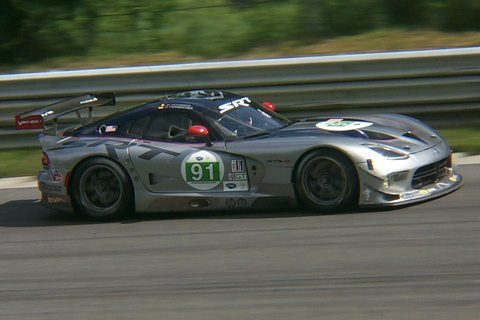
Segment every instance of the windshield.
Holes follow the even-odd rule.
[[[219,106],[218,111],[208,110],[204,111],[204,118],[224,136],[226,140],[242,138],[259,134],[269,133],[282,128],[290,124],[289,120],[249,99],[250,98],[244,98]]]

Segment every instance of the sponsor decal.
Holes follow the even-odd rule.
[[[246,207],[247,205],[247,200],[246,200],[243,198],[239,198],[236,200],[232,198],[230,198],[225,201],[225,205],[229,208],[242,207]]]
[[[431,193],[432,192],[436,190],[435,188],[429,188],[431,189],[423,190],[417,190],[409,192],[404,192],[406,193],[401,194],[401,198],[405,200],[409,200],[418,198],[430,195]]]
[[[440,182],[439,182],[435,184],[440,190],[445,189],[451,186],[449,185],[451,184]],[[428,190],[434,191],[437,189],[434,188],[432,188]]]
[[[212,152],[202,150],[190,154],[186,156],[182,163],[181,172],[183,179],[192,187],[199,190],[207,190],[215,188],[222,181],[224,174],[224,166],[220,157],[216,154]]]
[[[39,184],[39,188],[42,192],[51,194],[55,194],[62,193],[62,185],[54,184],[50,183],[40,182]]]
[[[16,129],[20,130],[27,129],[25,130],[32,129],[42,129],[44,128],[43,121],[43,117],[39,115],[31,115],[33,116],[29,116],[22,118],[20,116],[16,116],[15,119],[16,125]]]
[[[230,198],[228,199],[227,199],[225,203],[228,208],[234,208],[238,206],[239,207],[243,207],[247,206],[247,202],[246,199],[242,198],[236,199]]]
[[[236,200],[231,198],[227,199],[225,203],[228,208],[234,208],[236,205]]]
[[[101,125],[98,129],[98,131],[100,134],[116,132],[118,127],[117,125],[111,125],[105,126],[107,125]]]
[[[407,193],[403,193],[401,196],[401,198],[405,200],[409,200],[414,198],[414,194],[411,192]]]
[[[367,187],[363,193],[365,197],[366,202],[367,201],[370,201],[371,197],[372,191],[371,189]]]
[[[68,203],[68,200],[64,197],[57,196],[53,197],[48,196],[44,196],[43,198],[45,202],[49,203],[50,204],[67,203]]]
[[[284,160],[276,159],[274,160],[267,160],[267,163],[284,164],[289,164],[290,162],[290,160]]]
[[[238,181],[247,180],[247,174],[245,173],[230,173],[229,176],[229,180],[232,181]]]
[[[18,126],[26,125],[30,125],[41,124],[42,122],[42,120],[34,119],[32,120],[21,120],[17,121]]]
[[[240,206],[246,206],[247,204],[247,203],[246,199],[243,198],[239,198],[237,201],[237,205]]]
[[[239,172],[245,172],[245,168],[244,161],[242,160],[232,160],[231,163],[232,172],[236,173]]]
[[[192,105],[186,104],[168,104],[166,107],[169,109],[184,109],[189,110],[193,109]]]
[[[159,110],[168,109],[177,109],[188,110],[192,110],[193,108],[193,106],[189,104],[184,104],[176,103],[168,104],[162,103],[158,108]]]
[[[117,125],[109,125],[105,127],[105,132],[107,133],[116,132],[118,127]]]
[[[59,182],[63,181],[63,175],[57,170],[51,170],[51,175],[52,181]]]
[[[231,101],[231,102],[223,104],[218,107],[220,111],[222,114],[230,110],[240,107],[249,107],[251,102],[251,101],[248,97],[244,97],[239,99]]]
[[[374,124],[372,122],[358,121],[353,120],[335,119],[330,119],[330,120],[322,122],[317,123],[316,126],[317,128],[330,131],[345,131],[362,129],[370,126]]]
[[[235,183],[231,182],[223,182],[224,190],[225,191],[247,191],[249,190],[249,186],[247,181],[245,180],[243,181],[235,181]]]
[[[449,177],[449,180],[453,182],[461,181],[460,180],[460,176],[456,175],[452,175],[454,176]]]

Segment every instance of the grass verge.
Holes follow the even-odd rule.
[[[14,73],[35,72],[55,70],[68,70],[136,66],[154,65],[208,61],[241,60],[327,55],[417,50],[468,47],[480,46],[480,32],[461,32],[453,33],[425,30],[381,29],[358,35],[341,37],[329,39],[317,39],[306,42],[294,41],[268,46],[264,46],[245,51],[240,51],[235,54],[220,54],[215,58],[187,55],[174,51],[130,54],[107,54],[98,53],[94,55],[58,57],[41,61],[36,63],[13,65],[0,65],[0,73]]]
[[[480,127],[475,127],[473,128],[455,128],[441,129],[437,130],[447,141],[450,145],[454,152],[464,152],[477,155],[480,154]]]
[[[32,176],[37,175],[41,167],[42,152],[40,148],[27,148],[23,149],[0,150],[0,178],[10,177],[27,176]]]
[[[42,151],[38,148],[31,148],[27,149],[0,150],[0,178],[24,176],[35,176],[41,168]],[[455,152],[465,152],[473,154],[480,154],[480,128],[450,128],[437,130],[449,143]]]

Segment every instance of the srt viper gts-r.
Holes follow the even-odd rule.
[[[193,210],[274,207],[305,205],[321,212],[337,212],[356,206],[387,206],[407,204],[442,196],[460,187],[463,178],[452,169],[451,149],[441,136],[422,122],[402,115],[375,115],[348,117],[324,117],[291,121],[274,112],[271,103],[258,104],[247,97],[214,90],[197,90],[172,95],[125,110],[92,122],[92,108],[115,104],[114,94],[86,95],[66,100],[16,116],[17,129],[44,129],[39,138],[44,154],[43,167],[37,178],[43,205],[53,208],[68,208],[95,218],[110,218],[133,212],[164,212]],[[80,126],[60,131],[57,122],[60,117],[74,111],[82,122]],[[87,120],[79,111],[88,112]]]

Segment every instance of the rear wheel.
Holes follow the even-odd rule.
[[[319,150],[309,154],[300,161],[295,178],[295,185],[298,197],[301,202],[309,207],[327,212],[336,212],[347,209],[358,204],[358,177],[355,168],[348,158],[338,151],[332,150]]]
[[[71,194],[74,209],[84,215],[97,219],[108,219],[117,218],[126,214],[133,210],[133,189],[129,178],[127,174],[120,165],[106,158],[93,158],[87,160],[79,165],[75,170],[72,177],[71,186],[72,193]]]

